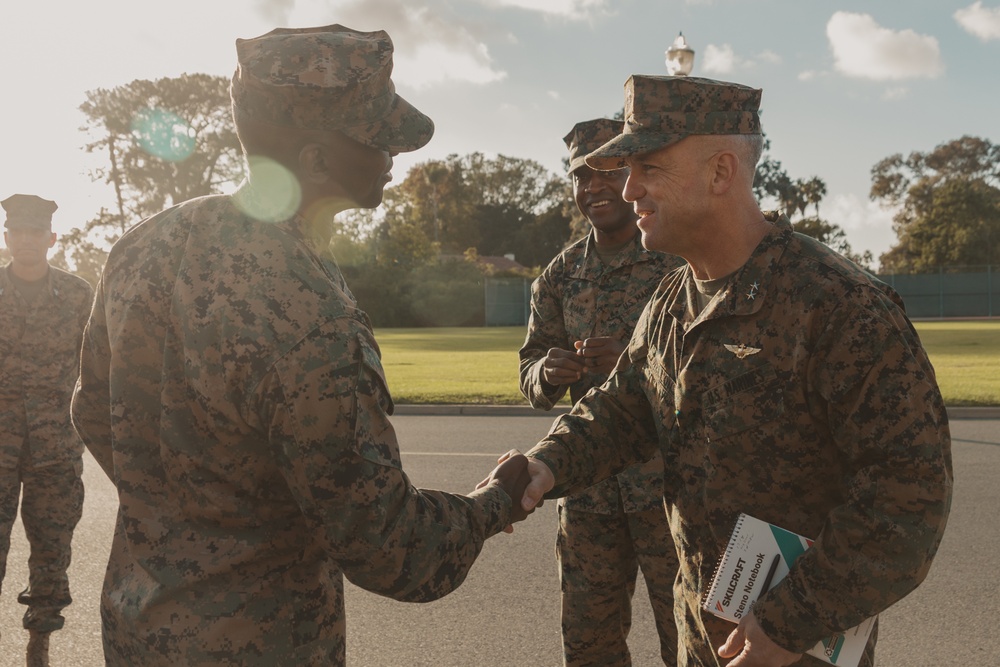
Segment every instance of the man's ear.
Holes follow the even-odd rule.
[[[714,194],[724,194],[731,188],[737,177],[739,169],[739,159],[736,154],[730,151],[722,151],[713,158],[712,165],[713,170],[711,186]]]
[[[314,183],[321,183],[327,181],[330,177],[328,163],[326,156],[326,147],[318,143],[308,143],[301,148],[298,155],[298,163],[304,178]]]
[[[52,232],[51,231],[48,246],[50,249],[54,247],[55,243],[56,243],[57,237],[56,233]]]

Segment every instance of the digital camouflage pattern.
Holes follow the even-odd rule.
[[[586,163],[594,169],[611,170],[625,166],[624,157],[653,152],[677,142],[687,136],[698,134],[730,135],[737,134],[762,134],[758,110],[763,91],[738,84],[690,76],[654,76],[632,75],[625,84],[625,125],[622,133],[587,156]]]
[[[23,484],[22,520],[30,545],[29,586],[18,598],[29,607],[24,618],[25,629],[54,630],[63,627],[62,609],[71,602],[67,573],[70,562],[72,533],[82,513],[83,487],[81,482],[83,445],[73,430],[70,420],[70,402],[78,371],[80,343],[93,298],[93,290],[85,280],[50,266],[44,289],[29,303],[16,289],[9,264],[0,270],[0,584],[4,580],[11,530],[17,516],[19,497]]]
[[[558,507],[560,527],[556,547],[560,568],[561,610],[561,626],[565,665],[576,667],[597,667],[632,664],[626,640],[632,621],[632,602],[638,569],[642,571],[660,643],[660,653],[663,664],[671,667],[676,664],[677,644],[677,629],[674,619],[673,583],[677,573],[677,559],[662,503],[654,509],[627,513],[603,514],[575,512],[562,505]]]
[[[294,29],[279,28],[257,38],[237,40],[238,67],[233,77],[231,89],[234,111],[238,118],[295,128],[338,131],[363,144],[395,152],[412,151],[426,144],[433,134],[433,122],[397,94],[391,80],[393,43],[385,31],[359,32],[337,24],[323,27]]]
[[[700,610],[699,604],[740,511],[817,540],[781,582],[755,604],[754,612],[765,632],[781,646],[801,653],[822,638],[881,612],[915,588],[924,579],[941,540],[950,508],[953,479],[947,417],[931,364],[894,291],[820,243],[793,232],[787,218],[768,215],[774,226],[744,265],[701,313],[694,317],[696,297],[690,268],[674,273],[658,289],[638,323],[628,349],[606,384],[581,400],[529,454],[544,461],[557,476],[551,498],[578,491],[653,453],[658,442],[666,467],[665,497],[680,564],[680,578],[675,591],[681,644],[678,665],[718,666],[716,652],[734,626]],[[875,636],[862,665],[872,665]],[[798,665],[824,664],[805,656]]]
[[[6,213],[4,227],[8,229],[24,228],[51,230],[51,217],[58,207],[55,202],[34,195],[16,194],[2,200],[0,204]]]
[[[584,165],[587,154],[595,150],[621,133],[624,126],[623,121],[601,118],[592,120],[579,122],[564,136],[563,140],[569,152],[569,164],[568,171],[571,175],[575,170]]]
[[[344,665],[345,657],[344,575],[360,587],[398,600],[429,601],[447,594],[463,581],[487,537],[501,531],[510,519],[511,499],[495,484],[467,496],[415,489],[401,468],[399,449],[389,417],[393,406],[368,318],[347,293],[335,264],[321,259],[305,241],[300,219],[278,224],[259,223],[242,213],[229,196],[208,196],[173,207],[131,228],[111,250],[85,336],[80,384],[73,401],[73,421],[92,453],[118,488],[120,507],[101,603],[105,657],[112,666],[169,665]]]
[[[629,654],[625,642],[631,618],[631,593],[635,585],[638,545],[658,543],[663,565],[651,566],[652,558],[642,558],[642,570],[652,602],[666,665],[672,665],[677,641],[671,589],[676,571],[676,561],[662,504],[663,467],[658,455],[648,461],[631,467],[614,477],[561,500],[557,552],[560,563],[564,657],[565,665],[624,664],[608,659],[612,655]],[[597,254],[593,232],[558,255],[532,284],[531,310],[525,343],[519,352],[521,392],[533,407],[549,410],[566,394],[567,385],[551,386],[542,379],[542,364],[550,348],[573,350],[575,341],[597,336],[628,340],[644,305],[661,279],[671,270],[683,264],[678,257],[644,250],[638,236],[607,265]],[[593,387],[601,385],[608,376],[588,368],[582,379],[568,387],[574,403]],[[659,516],[659,521],[639,521],[636,514]],[[576,138],[586,146],[587,133]],[[608,618],[619,618],[619,622],[609,624]]]
[[[612,337],[627,342],[644,306],[666,274],[683,264],[683,260],[673,256],[645,250],[638,235],[630,247],[622,251],[607,265],[598,257],[592,233],[565,250],[553,260],[531,286],[531,308],[525,342],[519,352],[520,391],[534,408],[549,410],[566,394],[567,385],[553,386],[542,380],[543,361],[550,348],[573,350],[573,342],[592,337]],[[656,460],[647,464],[635,466],[627,472],[563,501],[575,510],[608,514],[615,513],[620,504],[627,513],[662,507],[662,465]],[[588,368],[580,380],[567,386],[574,404],[592,388],[602,385],[608,376]]]

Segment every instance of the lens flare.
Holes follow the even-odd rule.
[[[247,215],[262,222],[278,222],[286,220],[295,215],[301,205],[302,195],[301,186],[293,173],[278,162],[263,156],[249,156],[248,160],[250,169],[250,187],[241,190],[235,200],[237,206]]]
[[[131,126],[132,134],[143,150],[156,157],[173,162],[179,162],[188,158],[193,152],[196,146],[195,132],[183,118],[170,112],[153,108],[148,108],[141,111],[133,118]]]

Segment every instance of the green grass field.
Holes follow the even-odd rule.
[[[518,351],[524,341],[525,327],[457,328],[378,329],[375,333],[382,352],[383,362],[391,394],[396,403],[439,403],[527,405],[518,388]]]
[[[394,402],[401,404],[490,404],[527,405],[518,388],[518,350],[524,341],[525,327],[499,327],[495,328],[456,328],[378,329],[375,334],[382,350],[384,367]],[[947,406],[1000,406],[1000,320],[987,321],[932,321],[915,323],[937,373],[939,383]]]
[[[930,321],[914,323],[934,367],[946,406],[1000,406],[1000,320],[978,321]]]

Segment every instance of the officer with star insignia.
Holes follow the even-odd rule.
[[[583,397],[527,455],[533,479],[521,503],[526,510],[542,499],[574,494],[659,451],[665,464],[664,499],[680,566],[674,597],[679,636],[678,664],[745,667],[825,664],[802,654],[823,638],[877,615],[911,592],[925,577],[942,538],[950,510],[953,482],[948,419],[933,369],[897,293],[828,247],[793,231],[786,216],[760,211],[751,186],[762,148],[758,89],[704,78],[635,76],[627,81],[623,132],[585,157],[592,169],[631,169],[622,196],[634,205],[645,248],[683,256],[688,266],[672,273],[656,288],[609,380]],[[700,604],[740,512],[816,540],[784,577],[760,598],[737,626],[703,611]],[[862,667],[874,664],[876,629],[861,660]]]

